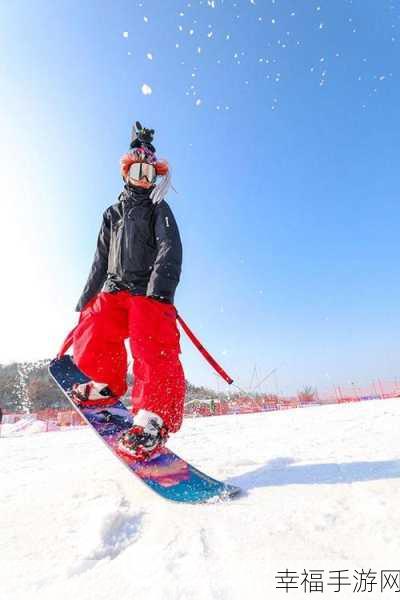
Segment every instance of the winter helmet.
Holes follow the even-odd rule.
[[[143,162],[154,166],[157,177],[163,177],[160,183],[154,184],[150,196],[154,204],[158,203],[164,198],[168,191],[171,184],[170,170],[167,160],[158,160],[155,154],[156,150],[152,143],[155,130],[142,127],[140,122],[137,120],[132,130],[130,149],[120,160],[121,174],[125,181],[128,179],[130,169],[133,164]]]

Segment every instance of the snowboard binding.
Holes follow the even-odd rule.
[[[100,407],[102,408],[110,406],[116,403],[118,399],[113,393],[107,384],[95,382],[96,381],[91,381],[84,383],[76,383],[72,386],[71,393],[71,399],[77,406],[82,408],[86,407],[95,408]]]
[[[134,425],[121,436],[118,443],[118,450],[123,453],[137,460],[145,460],[151,458],[160,448],[166,444],[168,437],[168,431],[160,417],[154,413],[141,409],[134,418]]]

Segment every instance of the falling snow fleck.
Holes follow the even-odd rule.
[[[150,96],[153,92],[153,91],[149,85],[146,84],[148,83],[144,83],[142,86],[142,94],[145,96]]]
[[[151,95],[152,93],[152,88],[147,84],[143,84],[141,88],[143,95]]]

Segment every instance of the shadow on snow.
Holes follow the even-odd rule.
[[[244,490],[248,490],[259,487],[293,485],[339,484],[388,479],[400,478],[400,460],[375,461],[369,462],[327,463],[304,465],[295,465],[295,459],[289,457],[278,457],[268,462],[265,466],[230,479],[229,483],[239,486]]]

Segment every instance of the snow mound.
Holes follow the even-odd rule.
[[[55,431],[58,429],[55,423],[39,420],[32,416],[28,415],[11,424],[6,423],[1,426],[0,431],[1,437],[9,437],[20,436],[49,431]]]
[[[69,569],[70,575],[76,575],[95,566],[97,561],[114,559],[133,543],[140,535],[142,513],[135,510],[125,498],[111,497],[98,498],[87,507],[87,519],[80,532],[80,551],[84,558]]]

